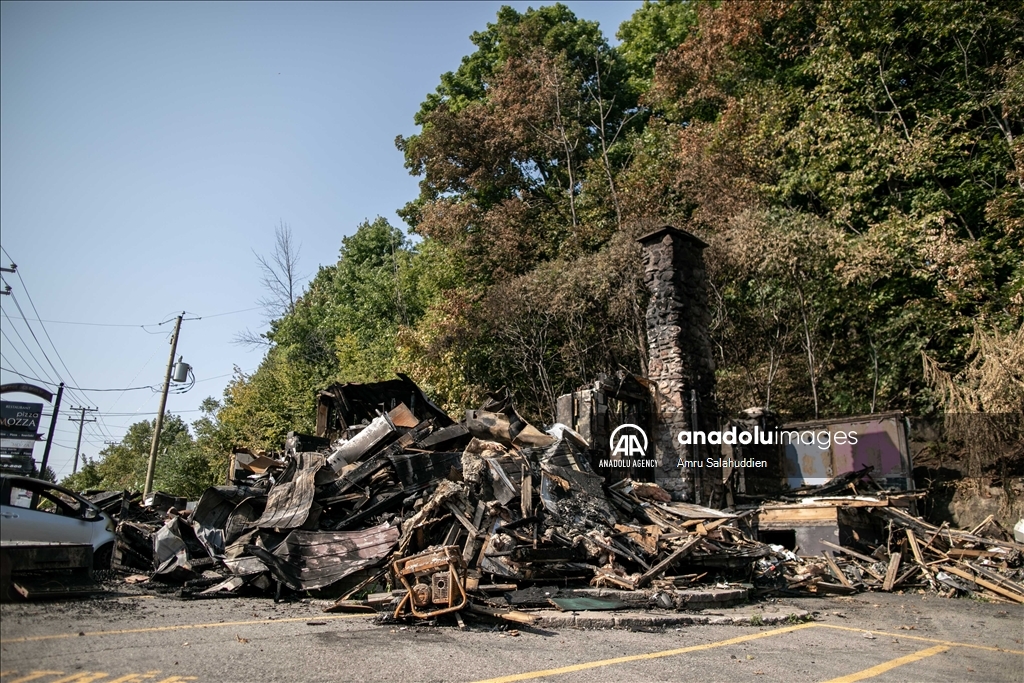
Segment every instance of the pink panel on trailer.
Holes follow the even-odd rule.
[[[893,420],[872,421],[849,424],[850,429],[857,432],[857,444],[852,446],[853,458],[853,471],[869,464],[874,467],[872,477],[879,478],[889,476],[904,476],[897,432],[897,426]]]

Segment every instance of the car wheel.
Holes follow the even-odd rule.
[[[94,552],[93,563],[93,570],[109,570],[111,567],[114,544],[112,542],[103,546]]]

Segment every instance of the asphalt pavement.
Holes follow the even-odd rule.
[[[806,598],[691,613],[691,624],[657,625],[652,621],[621,619],[622,628],[588,628],[586,615],[578,615],[571,625],[525,627],[468,620],[467,627],[382,623],[366,615],[324,613],[322,601],[275,603],[268,599],[228,599],[188,601],[163,596],[129,595],[59,603],[7,604],[0,606],[0,683],[148,683],[288,681],[485,681],[545,680],[560,683],[623,681],[1024,681],[1024,606],[917,595],[864,594],[848,597]]]

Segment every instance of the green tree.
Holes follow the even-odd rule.
[[[99,489],[141,491],[144,486],[155,420],[138,422],[130,426],[120,442],[106,447],[101,451],[97,460],[87,460],[79,472],[64,479],[61,484],[76,490]],[[207,454],[198,449],[186,423],[178,416],[166,413],[161,434],[161,446],[154,475],[154,489],[195,499],[209,486],[222,481],[226,466],[216,473],[210,465]],[[208,409],[213,407],[206,403]]]
[[[235,377],[210,429],[220,445],[278,446],[288,429],[312,429],[316,391],[334,381],[373,381],[404,369],[453,413],[478,401],[486,391],[509,384],[524,412],[541,421],[551,417],[553,398],[604,373],[645,370],[643,265],[634,238],[654,222],[670,222],[705,238],[722,412],[765,404],[793,417],[839,415],[888,409],[933,410],[936,398],[922,377],[921,356],[953,376],[970,361],[976,329],[995,339],[1019,328],[1024,314],[1024,123],[1024,3],[939,0],[755,0],[645,2],[619,30],[621,46],[610,48],[598,27],[558,5],[519,12],[508,7],[472,39],[475,47],[424,101],[415,116],[418,133],[396,141],[421,190],[401,211],[417,242],[380,219],[363,224],[343,242],[337,263],[320,269],[293,307],[272,323],[267,356],[253,375]]]
[[[273,322],[266,337],[272,345],[258,368],[251,375],[237,374],[226,390],[224,403],[217,413],[218,423],[211,429],[227,442],[254,448],[281,447],[285,434],[292,430],[313,431],[316,392],[333,382],[389,380],[411,360],[400,339],[403,330],[410,330],[423,316],[428,306],[461,283],[458,260],[451,258],[441,245],[428,244],[419,249],[383,218],[361,223],[353,235],[343,238],[337,263],[321,268],[289,311]]]
[[[799,414],[814,414],[799,392],[817,384],[821,410],[832,415],[886,408],[928,410],[931,403],[917,359],[924,350],[954,364],[963,362],[977,321],[1005,330],[1019,326],[1022,252],[1018,224],[1020,190],[1017,142],[1023,127],[1015,87],[1022,52],[1021,3],[885,1],[873,2],[754,2],[699,5],[697,25],[684,42],[657,62],[650,97],[661,120],[642,141],[625,187],[650,211],[660,197],[672,200],[665,212],[680,216],[709,239],[719,320],[729,321],[718,328],[724,396],[743,394],[752,357],[781,372],[782,404]],[[792,280],[762,265],[785,254],[790,228],[770,240],[748,240],[750,224],[762,224],[782,210],[793,227],[817,219],[821,233],[841,236],[811,264],[805,254],[800,261],[813,278]],[[798,358],[817,343],[797,343],[781,303],[814,288],[813,306],[825,338],[841,338],[817,372],[809,361],[800,380]],[[776,330],[747,356],[728,358],[748,329]],[[783,321],[764,326],[756,303],[770,297],[765,309]],[[779,365],[771,357],[787,346]],[[761,260],[748,258],[755,247]]]
[[[657,61],[684,42],[697,22],[697,0],[644,0],[643,6],[619,27],[617,35],[621,42],[619,52],[628,64],[633,85],[640,92],[649,90]]]
[[[465,58],[457,71],[443,74],[437,91],[426,98],[415,118],[421,133],[397,141],[412,175],[422,176],[419,197],[399,212],[414,230],[460,252],[473,279],[486,284],[501,276],[526,273],[534,264],[562,256],[591,252],[607,241],[621,220],[615,177],[627,154],[624,142],[630,125],[638,123],[635,94],[629,85],[625,61],[608,45],[595,22],[582,21],[561,4],[520,13],[508,6],[501,9],[496,22],[471,37],[478,50]]]

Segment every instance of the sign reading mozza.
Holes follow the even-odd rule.
[[[40,418],[42,414],[43,404],[39,403],[28,403],[4,401],[0,401],[0,429],[7,431],[30,432],[34,435],[38,428]]]
[[[43,404],[18,401],[0,401],[0,471],[28,475],[33,475],[36,471],[33,455],[33,449],[39,438],[38,430],[43,410]],[[0,394],[21,393],[36,396],[48,402],[53,400],[53,394],[44,388],[24,383],[0,384]]]

